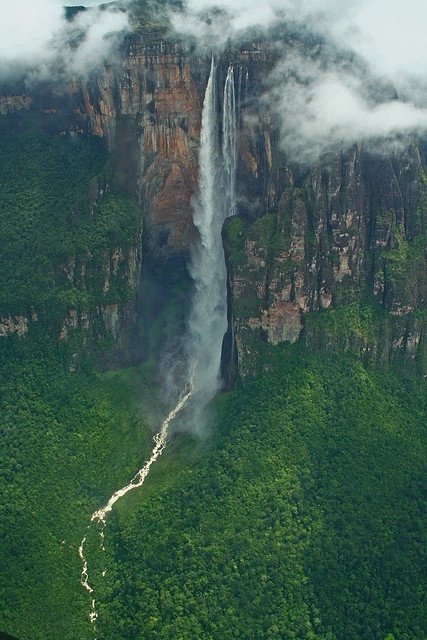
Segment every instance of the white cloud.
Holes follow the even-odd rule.
[[[104,4],[109,1],[107,0],[80,0],[82,1],[76,0],[73,2],[68,1],[66,2],[62,2],[62,0],[58,0],[56,1],[60,3],[64,6],[72,7],[73,6],[82,6],[89,7],[98,6],[102,4]]]
[[[399,0],[248,0],[188,0],[185,12],[172,14],[173,27],[182,33],[194,35],[205,49],[214,50],[224,47],[229,39],[240,39],[251,27],[260,31],[280,22],[298,27],[323,37],[328,45],[317,58],[306,52],[285,56],[272,75],[272,93],[277,112],[281,117],[284,146],[297,158],[307,160],[330,148],[348,145],[356,141],[426,131],[427,89],[427,39],[424,34],[427,21],[427,0],[411,0],[410,8]],[[129,26],[126,13],[110,9],[102,11],[96,6],[77,15],[71,24],[65,21],[61,0],[0,0],[0,77],[23,69],[39,77],[50,77],[60,69],[73,76],[87,73],[109,56],[116,41],[114,37]],[[395,86],[402,101],[390,100],[388,96],[372,99],[373,77]],[[332,51],[355,55],[365,66],[365,73],[360,72],[361,64],[343,65]],[[77,48],[70,47],[69,41],[77,33],[83,33]],[[99,0],[85,0],[82,4],[97,5]]]
[[[112,47],[116,41],[115,37],[128,27],[128,18],[125,12],[117,12],[95,9],[90,10],[92,11],[83,12],[75,18],[76,28],[82,30],[85,35],[77,49],[71,53],[69,60],[69,67],[76,75],[80,75],[97,67],[109,56]]]
[[[258,0],[187,0],[185,14],[177,19],[180,28],[189,33],[195,30],[195,35],[199,35],[202,30],[208,31],[210,27],[201,21],[200,16],[215,7],[227,12],[228,16],[222,25],[224,38],[236,36],[248,27],[265,28],[280,20],[299,24],[317,33],[327,35],[337,43],[356,52],[369,61],[376,70],[390,76],[396,73],[414,73],[418,74],[427,72],[427,39],[425,35],[427,20],[427,2],[423,0],[411,0],[409,5],[397,0],[269,0],[262,2]]]
[[[49,55],[49,46],[53,34],[61,29],[63,21],[63,8],[54,0],[34,0],[30,3],[25,0],[14,0],[13,4],[6,0],[0,0],[0,10],[2,17],[0,24],[0,60],[2,64],[13,62],[19,62],[26,63],[41,60]]]
[[[331,32],[340,44],[345,44],[361,55],[378,72],[391,77],[407,74],[424,75],[427,71],[427,40],[425,36],[425,31],[427,23],[427,3],[423,0],[413,0],[408,4],[395,0],[359,0],[348,14],[331,26]]]
[[[268,97],[279,117],[284,148],[293,160],[309,164],[328,151],[345,148],[358,141],[392,140],[403,135],[427,132],[427,109],[420,107],[409,101],[399,101],[386,91],[382,100],[372,98],[370,88],[366,86],[366,76],[359,70],[351,70],[346,66],[305,57],[295,51],[279,64],[270,79],[272,87]]]
[[[44,77],[50,77],[59,66],[67,73],[77,75],[86,73],[101,63],[104,58],[108,56],[114,43],[113,35],[121,32],[128,27],[128,17],[123,11],[92,9],[78,14],[71,23],[65,20],[64,8],[58,0],[16,0],[0,0],[0,13],[2,17],[0,24],[0,75],[4,77],[19,72],[28,72]],[[76,49],[70,45],[70,40],[80,32],[79,45]]]
[[[281,22],[322,37],[328,46],[323,47],[317,57],[306,51],[286,55],[272,75],[272,93],[276,110],[280,117],[285,149],[298,160],[308,162],[328,150],[348,146],[359,140],[383,139],[413,133],[427,132],[427,40],[425,33],[427,22],[427,0],[411,0],[410,7],[399,0],[271,0],[262,3],[258,0],[243,0],[219,1],[214,4],[222,10],[220,18],[207,21],[206,15],[214,5],[210,0],[187,0],[185,14],[173,17],[173,26],[182,32],[196,36],[205,48],[223,47],[229,39],[239,40],[247,28],[264,29]],[[387,92],[372,91],[373,85],[381,83],[395,86],[402,101],[391,100]],[[338,51],[349,58],[349,54],[357,57],[357,63],[342,65]]]

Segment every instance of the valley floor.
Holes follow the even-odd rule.
[[[423,385],[367,368],[351,358],[318,356],[297,347],[267,349],[268,374],[240,383],[233,392],[220,395],[212,408],[205,440],[176,433],[142,489],[129,494],[119,503],[106,528],[106,578],[101,579],[101,556],[95,535],[88,549],[100,610],[97,638],[101,640],[201,639],[214,640],[267,638],[321,640],[423,640],[427,621],[423,595],[423,476],[425,457],[426,397]],[[3,359],[1,411],[5,450],[2,456],[0,581],[1,585],[0,628],[24,640],[90,640],[94,634],[87,621],[89,601],[79,582],[81,568],[76,550],[92,511],[114,490],[128,481],[150,451],[153,426],[145,417],[152,411],[149,374],[142,368],[103,374],[66,372],[53,355],[25,361],[9,354]]]

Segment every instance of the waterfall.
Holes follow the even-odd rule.
[[[221,234],[224,221],[235,210],[236,134],[236,105],[233,68],[229,67],[224,87],[224,96],[221,122],[217,86],[217,68],[213,57],[203,107],[199,167],[199,192],[194,201],[193,218],[201,239],[192,255],[190,270],[194,283],[194,291],[188,325],[186,364],[186,381],[178,401],[161,425],[161,429],[154,437],[154,447],[148,460],[127,485],[113,493],[105,505],[92,514],[91,523],[98,524],[101,543],[101,550],[105,552],[104,535],[107,515],[111,512],[116,502],[129,492],[141,487],[144,483],[152,466],[162,454],[167,444],[171,423],[186,409],[186,418],[197,428],[206,404],[213,398],[220,386],[220,372],[222,344],[227,328],[227,275]],[[91,597],[90,622],[95,626],[98,615],[93,585],[89,582],[89,568],[85,553],[86,533],[78,550],[82,565],[81,584]]]
[[[237,154],[237,133],[236,110],[236,100],[233,68],[230,64],[227,75],[224,88],[223,117],[223,126],[222,131],[223,135],[222,148],[223,155],[226,203],[226,217],[235,213],[236,202],[235,189]]]
[[[237,95],[237,106],[240,113],[240,111],[242,104],[242,81],[243,69],[241,65],[239,68],[238,78]]]
[[[220,372],[222,344],[227,328],[227,275],[221,233],[224,220],[234,212],[236,159],[236,106],[233,67],[229,67],[225,82],[222,115],[222,145],[221,138],[217,84],[217,68],[213,57],[210,75],[206,91],[202,115],[202,125],[199,168],[199,194],[193,205],[193,219],[200,235],[200,242],[192,254],[190,273],[194,282],[194,292],[189,319],[187,347],[189,367],[193,375],[195,390],[192,421],[197,430],[200,423],[202,411],[221,386]]]

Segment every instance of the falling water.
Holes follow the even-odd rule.
[[[189,323],[188,360],[194,375],[196,390],[193,411],[196,425],[207,402],[214,396],[221,384],[220,371],[222,342],[227,328],[227,275],[221,233],[224,220],[234,211],[236,154],[236,107],[233,68],[229,67],[224,88],[222,127],[222,145],[220,139],[218,111],[217,71],[215,62],[212,58],[211,71],[206,91],[202,117],[202,128],[199,167],[200,193],[194,204],[194,222],[199,231],[201,241],[193,253],[190,271],[195,287]]]
[[[226,217],[235,213],[236,201],[235,190],[237,155],[237,148],[236,139],[237,135],[236,108],[236,102],[234,80],[234,71],[230,64],[227,75],[224,88],[223,119],[223,131],[222,149],[223,155],[226,203]]]
[[[243,69],[241,65],[239,68],[238,78],[237,89],[237,105],[239,112],[242,105],[242,79]]]
[[[107,516],[117,501],[129,492],[142,486],[148,475],[151,467],[163,452],[168,440],[170,424],[183,412],[194,396],[193,405],[186,418],[193,420],[201,417],[201,412],[220,386],[220,368],[222,343],[227,327],[227,295],[226,268],[221,236],[222,227],[225,219],[234,212],[236,156],[236,106],[233,68],[229,67],[225,83],[222,124],[222,139],[218,116],[219,98],[217,92],[217,68],[213,58],[203,108],[199,168],[199,193],[194,206],[194,222],[200,233],[200,242],[192,257],[190,269],[194,284],[194,292],[190,314],[187,355],[187,381],[177,403],[162,424],[160,431],[154,437],[155,445],[149,459],[128,484],[115,492],[104,506],[93,513],[91,522],[100,524],[101,549],[105,552],[104,531]],[[87,533],[81,542],[78,552],[82,563],[81,584],[91,597],[90,623],[95,624],[98,617],[94,589],[90,582],[88,563],[84,551]]]
[[[218,389],[222,339],[227,327],[226,318],[226,301],[225,296],[226,276],[222,244],[217,238],[220,238],[224,215],[220,185],[221,179],[221,158],[220,135],[217,112],[218,101],[217,88],[217,69],[212,58],[211,71],[206,91],[202,117],[201,143],[199,161],[199,194],[194,203],[193,219],[200,235],[200,242],[194,250],[190,267],[190,272],[194,282],[194,293],[189,318],[187,347],[189,367],[194,370],[197,389],[197,406],[203,406]]]

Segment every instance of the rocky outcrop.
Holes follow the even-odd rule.
[[[15,335],[21,337],[25,336],[28,332],[30,324],[38,321],[38,314],[32,307],[28,315],[9,315],[5,317],[0,317],[0,338],[12,335]]]
[[[106,251],[97,263],[93,263],[90,257],[85,261],[78,260],[74,257],[70,258],[63,268],[66,277],[74,291],[79,291],[75,305],[68,309],[63,319],[58,337],[58,343],[65,342],[78,331],[84,347],[105,338],[115,344],[115,352],[122,350],[124,356],[129,346],[127,333],[136,323],[136,301],[141,272],[142,258],[142,244],[140,234],[134,241],[134,246],[126,250],[120,247]],[[91,304],[88,303],[87,297],[91,297]]]
[[[28,327],[29,319],[25,316],[9,316],[4,318],[0,318],[0,337],[8,336],[9,335],[15,334],[19,336],[24,336],[28,331]]]
[[[3,115],[24,109],[26,110],[30,108],[33,101],[33,99],[31,96],[23,95],[0,95],[0,115]]]
[[[0,109],[12,109],[30,108],[43,116],[46,128],[56,127],[59,134],[68,131],[74,134],[88,133],[105,138],[110,149],[115,149],[120,175],[130,188],[139,193],[142,208],[145,212],[146,245],[162,259],[178,254],[187,254],[194,234],[190,201],[197,188],[197,168],[203,94],[203,85],[198,87],[195,76],[200,77],[200,69],[193,73],[190,56],[181,45],[162,42],[156,38],[156,33],[126,38],[125,55],[120,63],[104,67],[97,77],[85,83],[78,82],[40,86],[32,99],[26,96],[0,96]]]

